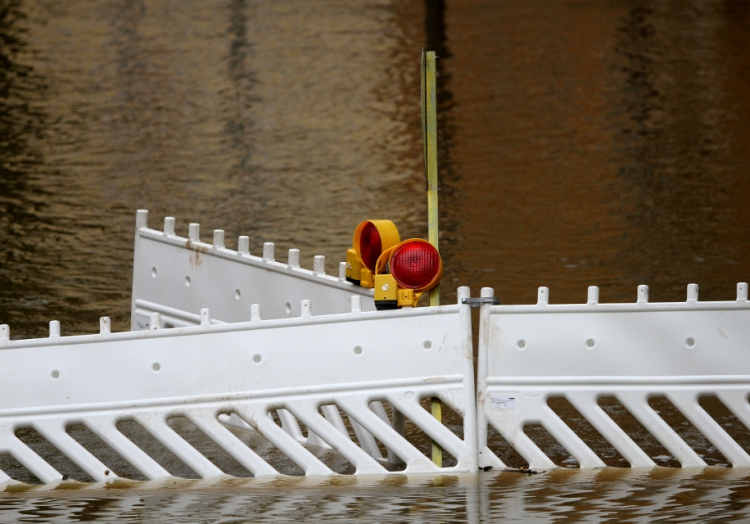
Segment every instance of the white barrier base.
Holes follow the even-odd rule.
[[[700,396],[716,396],[744,426],[750,428],[750,312],[746,283],[738,284],[738,299],[731,302],[698,302],[697,285],[689,285],[686,303],[648,303],[648,287],[640,287],[638,304],[598,304],[598,289],[591,287],[588,305],[548,305],[548,288],[540,288],[537,306],[481,306],[478,373],[479,466],[504,467],[503,460],[486,447],[489,424],[526,460],[531,469],[549,469],[557,466],[524,432],[526,425],[540,425],[584,468],[605,467],[605,463],[548,405],[549,398],[563,396],[596,431],[634,467],[652,467],[656,464],[598,404],[600,397],[613,396],[684,467],[703,467],[707,464],[649,404],[650,397],[663,396],[735,467],[750,467],[750,456],[699,403]]]
[[[287,320],[272,320],[182,328],[84,336],[12,341],[0,337],[0,377],[5,391],[14,393],[0,397],[0,454],[9,454],[43,483],[61,480],[66,473],[56,470],[53,458],[41,456],[19,437],[28,427],[97,482],[118,477],[118,463],[105,463],[95,451],[71,436],[70,426],[82,425],[149,480],[175,473],[120,430],[122,421],[132,421],[200,478],[216,477],[225,473],[209,456],[180,436],[168,423],[172,417],[183,417],[213,443],[254,476],[280,475],[265,456],[223,425],[221,420],[251,427],[287,461],[306,475],[332,475],[335,471],[309,448],[330,449],[357,474],[383,474],[403,462],[401,473],[467,472],[476,470],[476,431],[469,307],[459,305],[390,312],[361,312],[359,297],[354,297],[352,313],[311,317],[309,301],[301,306],[304,316]],[[439,469],[404,433],[405,420],[456,458],[452,466]],[[461,439],[420,405],[420,398],[438,397],[463,418]],[[0,472],[0,483],[11,479]]]

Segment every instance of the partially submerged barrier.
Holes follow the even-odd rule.
[[[359,474],[386,473],[401,464],[402,473],[476,471],[476,424],[469,306],[457,305],[392,312],[362,312],[360,296],[353,296],[349,313],[312,317],[310,301],[301,302],[301,316],[292,319],[262,320],[257,315],[249,322],[212,326],[209,311],[202,311],[202,326],[159,330],[158,314],[152,314],[148,331],[110,333],[108,320],[103,318],[101,334],[60,338],[58,324],[52,321],[50,339],[10,340],[7,325],[0,334],[0,368],[4,390],[13,393],[0,397],[0,455],[8,454],[43,483],[58,481],[70,474],[55,468],[60,453],[96,482],[116,478],[125,464],[133,466],[144,478],[155,479],[177,473],[121,431],[121,423],[131,421],[196,475],[205,478],[226,473],[207,452],[187,441],[168,422],[176,416],[187,420],[208,442],[228,455],[233,465],[254,476],[279,475],[279,470],[263,449],[274,448],[276,455],[306,475],[330,475],[337,471]],[[457,432],[435,420],[419,400],[437,396],[464,419]],[[219,422],[221,417],[249,425],[264,443],[259,447]],[[430,438],[455,458],[451,467],[439,468],[427,457]],[[24,431],[32,431],[55,452],[46,458],[20,437]],[[82,425],[92,438],[77,440],[69,428]],[[411,438],[416,430],[426,435],[424,451]],[[0,483],[14,475],[0,472]],[[459,298],[467,298],[468,288],[461,288]]]
[[[683,467],[701,467],[707,464],[649,404],[650,397],[663,396],[734,466],[750,466],[750,456],[698,402],[704,395],[716,396],[744,426],[750,428],[750,306],[747,283],[737,285],[737,299],[730,302],[698,302],[698,286],[691,283],[685,303],[648,303],[648,286],[639,286],[637,304],[598,304],[598,288],[591,286],[587,305],[549,305],[548,288],[540,287],[538,305],[525,306],[482,305],[480,317],[477,382],[479,467],[505,467],[503,460],[487,447],[487,433],[490,425],[527,461],[530,469],[547,469],[557,466],[523,430],[530,425],[541,425],[583,468],[602,467],[606,464],[547,403],[553,397],[564,397],[632,467],[654,467],[656,462],[598,405],[601,397],[615,397]],[[486,287],[482,296],[492,296],[494,291]]]
[[[363,311],[375,311],[372,290],[358,287],[346,281],[344,262],[339,265],[336,276],[327,275],[324,256],[314,256],[313,271],[300,267],[300,252],[296,249],[289,250],[287,264],[275,260],[274,243],[265,242],[261,257],[250,254],[248,236],[239,236],[237,251],[225,247],[223,230],[214,230],[212,244],[201,242],[199,224],[190,224],[188,238],[175,235],[175,219],[170,217],[165,218],[163,232],[148,228],[148,211],[138,210],[136,224],[131,315],[131,330],[149,329],[150,313],[159,313],[163,327],[180,327],[200,324],[199,311],[204,308],[212,309],[213,323],[225,323],[249,321],[252,315],[251,305],[261,304],[263,317],[269,319],[296,317],[301,313],[299,306],[302,300],[311,300],[315,305],[315,316],[347,312],[351,295],[361,295]]]
[[[549,289],[540,287],[536,306],[497,306],[492,288],[482,289],[482,298],[470,300],[468,288],[458,288],[459,305],[375,312],[371,292],[347,283],[341,266],[338,278],[326,275],[322,257],[315,257],[313,272],[299,267],[299,251],[291,250],[287,265],[274,261],[273,244],[265,244],[263,258],[249,255],[247,237],[240,237],[237,252],[224,248],[223,231],[215,230],[213,244],[200,243],[197,224],[191,224],[188,239],[174,235],[174,219],[167,217],[163,233],[147,228],[147,213],[139,210],[136,229],[131,332],[113,334],[106,316],[97,335],[60,337],[59,323],[51,321],[49,339],[11,340],[8,325],[0,326],[0,377],[6,395],[0,396],[0,483],[35,478],[47,484],[67,478],[104,481],[121,477],[154,479],[172,475],[188,477],[304,475],[465,472],[508,466],[507,458],[487,438],[494,429],[532,469],[550,469],[559,465],[528,435],[528,426],[541,426],[583,469],[606,466],[598,451],[550,405],[561,398],[632,467],[655,467],[654,456],[634,440],[631,428],[619,424],[601,407],[602,398],[613,398],[684,467],[704,467],[707,462],[649,402],[663,396],[732,466],[750,467],[749,443],[732,436],[699,402],[710,395],[750,432],[750,307],[747,284],[739,283],[735,302],[698,302],[698,285],[690,285],[685,303],[649,303],[647,286],[640,286],[635,304],[599,304],[597,287],[590,287],[587,305],[549,305]],[[481,306],[476,389],[474,380],[470,306]],[[447,409],[446,424],[434,419],[428,410],[431,398],[439,398]],[[446,453],[445,468],[429,460],[432,441]]]

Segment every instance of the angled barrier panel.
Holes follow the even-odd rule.
[[[148,212],[141,210],[137,212],[131,312],[131,330],[149,330],[150,313],[160,313],[162,327],[183,327],[200,324],[199,311],[204,308],[212,309],[213,323],[227,323],[247,321],[251,319],[251,305],[260,304],[265,319],[290,318],[300,315],[300,300],[311,300],[315,305],[315,315],[342,313],[348,311],[351,295],[362,296],[362,310],[375,311],[372,290],[356,286],[346,281],[344,262],[339,265],[336,276],[326,274],[325,257],[316,255],[312,271],[300,267],[299,250],[290,250],[287,263],[276,262],[273,243],[265,243],[261,257],[249,254],[248,237],[239,237],[237,252],[225,247],[223,230],[214,231],[212,244],[200,242],[198,224],[190,224],[188,239],[175,235],[174,218],[166,217],[163,232],[147,228]]]
[[[717,398],[745,428],[750,428],[750,306],[747,283],[740,283],[735,302],[698,302],[698,286],[691,283],[685,303],[648,303],[648,286],[639,286],[637,304],[599,304],[597,287],[589,287],[589,299],[586,305],[549,305],[548,288],[540,288],[538,304],[529,306],[482,305],[478,354],[478,446],[480,467],[506,467],[503,458],[488,448],[488,429],[493,428],[534,469],[549,469],[557,466],[524,431],[528,425],[540,426],[584,468],[604,467],[604,460],[547,404],[551,398],[562,397],[633,467],[654,467],[656,462],[634,439],[628,428],[618,425],[599,403],[600,399],[614,397],[666,451],[684,467],[705,467],[704,458],[679,435],[673,424],[649,404],[650,399],[665,397],[689,424],[734,466],[750,466],[747,444],[743,447],[699,402],[705,396]],[[493,291],[486,287],[482,295],[493,296]]]
[[[150,314],[150,330],[110,333],[108,319],[102,319],[101,334],[60,338],[59,323],[51,322],[49,339],[11,340],[7,324],[0,327],[0,378],[5,394],[0,397],[0,453],[45,484],[71,476],[52,455],[68,460],[94,481],[106,481],[133,467],[145,479],[184,475],[171,466],[181,462],[193,477],[217,477],[231,470],[205,450],[211,447],[229,456],[240,476],[275,476],[294,470],[306,475],[367,474],[476,471],[476,432],[470,310],[467,304],[384,312],[362,312],[360,296],[353,296],[349,313],[313,316],[310,300],[300,303],[301,316],[291,319],[261,320],[255,307],[250,322],[212,325],[210,311],[201,311],[201,325],[162,330],[158,312]],[[460,418],[449,424],[440,423],[427,411],[431,397],[437,397]],[[454,460],[441,469],[429,460],[432,439]],[[175,417],[186,421],[203,440],[198,446],[170,424]],[[133,423],[151,444],[145,445],[122,428]],[[15,470],[4,468],[0,482],[18,479]],[[30,430],[47,448],[21,438]],[[91,438],[74,438],[72,427],[82,428]],[[150,448],[159,445],[173,458],[172,462]],[[416,431],[425,434],[421,442],[411,438]],[[459,298],[467,298],[469,288],[460,288]]]

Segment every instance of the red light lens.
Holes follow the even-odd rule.
[[[376,226],[371,222],[367,222],[363,228],[360,235],[360,253],[364,264],[369,270],[374,271],[377,260],[382,252],[381,236]]]
[[[436,278],[440,271],[440,257],[437,251],[431,244],[423,242],[407,242],[392,255],[390,262],[390,270],[392,275],[401,287],[411,289],[419,289],[428,285]]]

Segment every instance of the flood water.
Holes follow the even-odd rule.
[[[239,235],[248,235],[253,255],[271,240],[280,252],[299,247],[303,266],[311,268],[314,254],[326,255],[329,267],[343,259],[356,224],[369,217],[392,218],[405,237],[426,235],[426,203],[419,106],[419,58],[422,47],[438,51],[441,251],[444,257],[443,302],[453,302],[457,286],[493,287],[503,304],[535,303],[538,286],[549,286],[552,303],[585,303],[587,285],[599,285],[602,302],[634,302],[638,284],[649,284],[651,301],[683,301],[688,283],[699,283],[701,300],[734,300],[736,283],[750,279],[750,1],[629,1],[359,0],[96,1],[10,0],[0,3],[0,323],[10,325],[12,339],[47,336],[49,320],[60,320],[63,335],[97,332],[99,316],[111,316],[116,332],[129,328],[133,233],[136,209],[149,209],[152,228],[166,216],[176,216],[177,234],[186,237],[188,222],[200,222],[205,240],[215,228],[224,229],[231,249]],[[645,472],[613,467],[598,472],[560,471],[536,475],[493,472],[464,477],[259,481],[149,483],[0,493],[0,521],[128,520],[170,522],[202,521],[353,520],[391,522],[510,520],[748,520],[750,472],[717,467],[695,472],[666,466]]]

